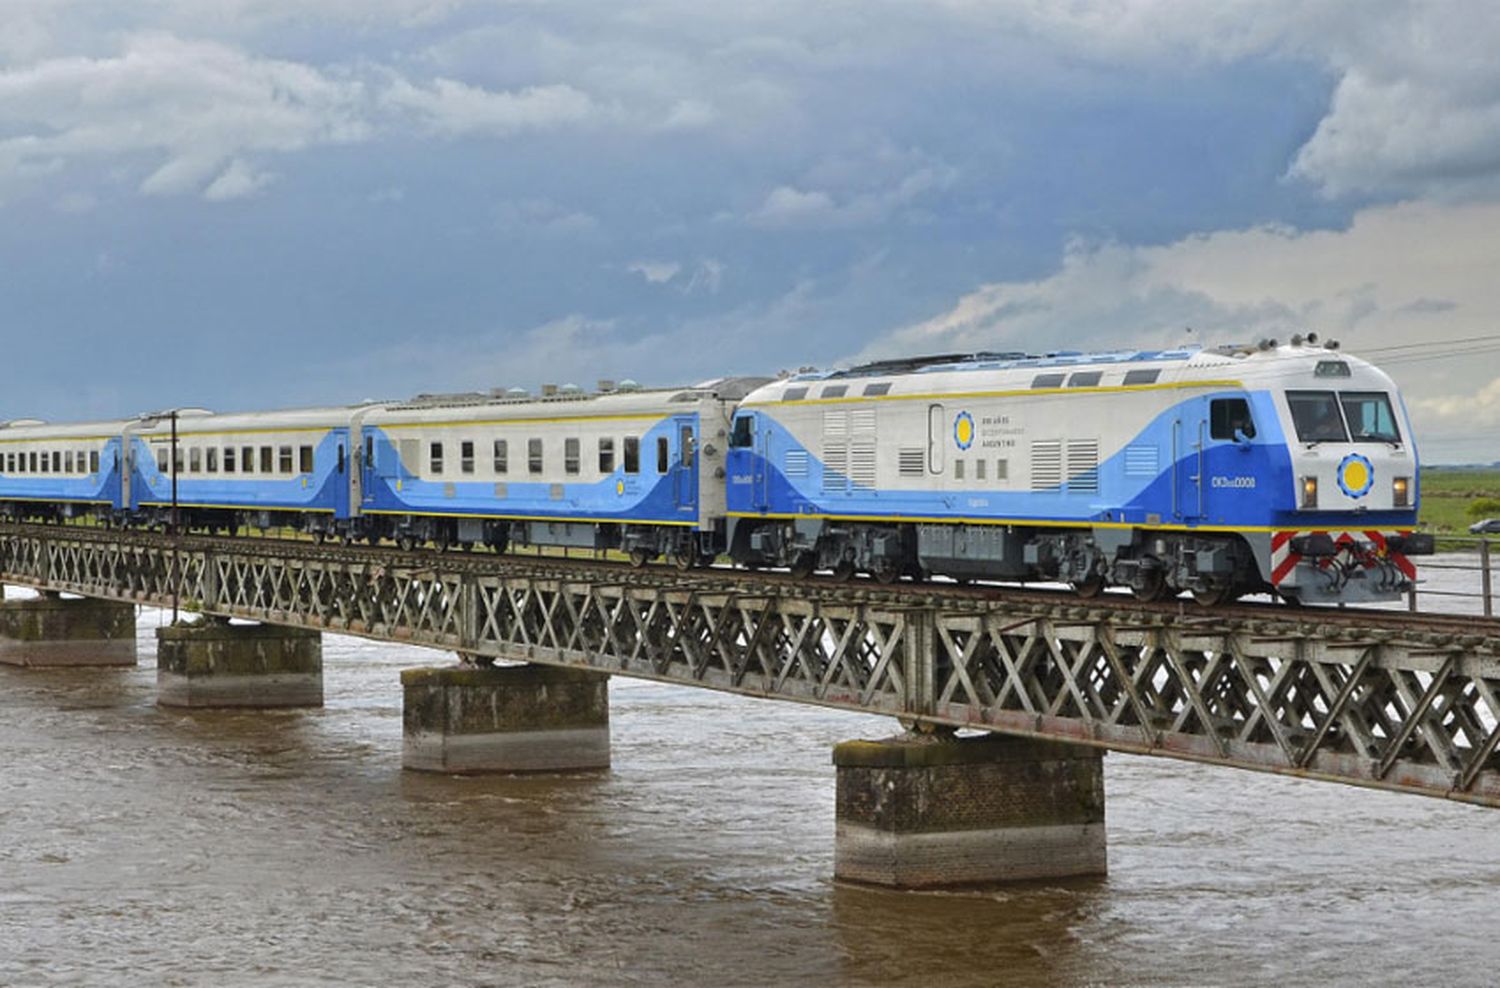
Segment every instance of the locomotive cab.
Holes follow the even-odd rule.
[[[1288,380],[1280,399],[1291,469],[1289,503],[1292,507],[1272,541],[1271,581],[1282,594],[1305,601],[1343,600],[1366,596],[1355,589],[1360,582],[1378,598],[1407,588],[1416,574],[1408,556],[1432,553],[1432,537],[1416,533],[1419,474],[1411,427],[1395,386],[1385,374],[1370,365],[1329,354],[1317,358],[1302,380]]]

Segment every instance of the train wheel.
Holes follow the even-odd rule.
[[[1237,595],[1232,586],[1220,586],[1201,590],[1193,590],[1192,594],[1196,602],[1203,607],[1213,608],[1222,606],[1231,602],[1236,599]]]
[[[1145,570],[1138,577],[1137,582],[1133,583],[1131,589],[1136,599],[1143,602],[1157,602],[1167,600],[1172,594],[1166,583],[1164,574],[1158,570]]]
[[[1076,581],[1071,584],[1073,590],[1080,598],[1091,599],[1099,597],[1105,587],[1104,579],[1097,575],[1081,581]]]
[[[629,561],[631,566],[638,569],[645,567],[650,557],[646,550],[642,548],[635,548],[630,550],[629,555]]]
[[[816,569],[817,561],[816,555],[810,551],[803,551],[797,555],[789,567],[791,575],[799,579],[805,579],[811,576]]]
[[[873,579],[880,584],[889,585],[898,581],[902,575],[903,567],[899,561],[886,558],[876,561],[871,572]]]
[[[396,537],[396,544],[399,549],[404,552],[411,552],[415,550],[417,542],[414,536],[409,534],[402,534]]]
[[[711,552],[703,552],[698,555],[694,565],[698,568],[710,568],[716,563],[717,555]]]
[[[836,564],[832,571],[832,578],[837,581],[842,582],[846,582],[852,579],[855,575],[857,571],[854,561],[845,559]]]
[[[696,549],[690,546],[685,546],[675,550],[672,555],[672,560],[676,568],[680,571],[688,571],[696,565],[699,555]]]

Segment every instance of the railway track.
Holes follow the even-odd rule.
[[[638,568],[625,561],[578,555],[564,556],[483,550],[402,550],[392,545],[371,546],[262,536],[182,535],[70,525],[7,523],[0,530],[33,537],[62,537],[98,542],[122,542],[157,551],[204,551],[227,555],[253,553],[273,544],[280,555],[312,562],[322,561],[376,568],[419,570],[439,564],[444,571],[477,576],[515,576],[719,594],[793,596],[805,600],[890,607],[939,607],[949,611],[985,611],[1001,606],[1071,619],[1090,620],[1107,613],[1128,625],[1136,617],[1141,625],[1222,631],[1232,627],[1254,634],[1309,635],[1355,640],[1390,638],[1451,644],[1455,639],[1472,638],[1475,644],[1500,639],[1500,618],[1369,608],[1293,606],[1277,602],[1240,602],[1207,609],[1188,598],[1146,603],[1121,592],[1085,600],[1067,590],[994,583],[960,584],[936,581],[883,584],[863,577],[841,580],[825,574],[801,580],[788,572],[744,569],[721,565],[683,571],[666,562]]]

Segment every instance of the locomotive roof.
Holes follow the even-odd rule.
[[[1134,384],[1128,379],[1138,372],[1164,385],[1191,384],[1200,377],[1221,380],[1225,371],[1238,380],[1298,373],[1296,367],[1335,361],[1372,371],[1370,365],[1331,346],[1294,336],[1293,342],[1279,345],[1273,340],[1254,345],[1194,346],[1163,350],[1125,350],[1100,352],[1060,351],[1038,354],[988,352],[926,356],[877,361],[842,370],[808,372],[781,379],[749,396],[747,404],[783,401],[824,400],[846,401],[871,396],[898,397],[969,390],[1062,388],[1066,375],[1067,389]],[[1100,371],[1090,383],[1075,382],[1077,371]],[[860,387],[839,387],[845,381],[869,382]],[[1042,382],[1048,370],[1055,372],[1057,380]],[[814,392],[812,386],[825,385]]]

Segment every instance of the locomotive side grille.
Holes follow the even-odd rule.
[[[824,415],[823,446],[823,467],[822,489],[824,493],[841,492],[847,489],[849,469],[849,413],[845,411],[826,411]]]
[[[877,473],[876,412],[872,409],[852,411],[851,415],[850,477],[854,485],[870,488],[876,487]]]
[[[1099,445],[1097,440],[1069,440],[1067,451],[1068,490],[1075,492],[1097,492],[1099,488],[1099,476],[1098,467]]]
[[[898,471],[900,476],[907,477],[921,477],[925,475],[926,457],[925,450],[919,447],[912,448],[901,448],[898,452]]]
[[[1147,477],[1155,477],[1159,471],[1159,451],[1157,446],[1133,445],[1125,448],[1124,467],[1126,476]]]
[[[784,473],[787,477],[804,478],[808,476],[809,460],[808,453],[804,450],[790,450],[785,453],[784,468]]]
[[[1063,481],[1062,444],[1060,440],[1037,440],[1031,444],[1031,459],[1032,489],[1038,491],[1047,490],[1059,487]]]

